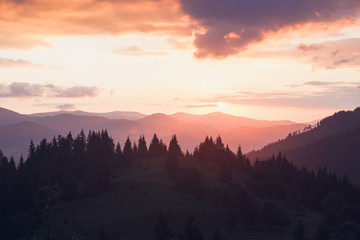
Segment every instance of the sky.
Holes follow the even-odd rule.
[[[307,122],[320,119],[341,110],[350,110],[360,106],[360,0],[354,0],[131,0],[0,0],[0,106],[22,113],[29,113],[65,110],[79,110],[95,112],[126,111],[135,111],[147,114],[160,112],[168,114],[183,112],[200,114],[218,111],[235,115],[272,120],[287,119],[299,122]]]

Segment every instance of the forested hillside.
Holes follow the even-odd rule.
[[[24,239],[25,235],[38,239],[136,239],[155,239],[221,239],[259,239],[266,236],[270,239],[300,239],[307,235],[311,237],[321,234],[338,239],[352,239],[360,235],[360,228],[357,227],[360,222],[360,189],[348,181],[346,176],[337,176],[322,168],[315,172],[297,168],[281,154],[263,161],[257,161],[252,165],[239,146],[235,154],[222,141],[220,135],[215,139],[208,137],[192,152],[183,153],[175,134],[167,146],[155,134],[148,145],[142,135],[137,142],[131,142],[129,137],[123,147],[115,143],[106,130],[99,132],[90,132],[86,135],[82,132],[74,138],[70,133],[48,141],[44,139],[36,147],[31,141],[28,156],[17,166],[14,161],[1,155],[0,168],[1,203],[0,235],[8,239]]]
[[[305,132],[289,134],[287,138],[270,144],[258,151],[252,151],[246,155],[253,161],[257,159],[266,159],[279,152],[285,154],[296,166],[300,167],[305,166],[310,169],[316,171],[319,166],[326,166],[329,171],[342,175],[347,173],[349,178],[356,183],[360,183],[358,172],[360,168],[360,152],[359,148],[360,130],[360,107],[352,111],[342,111],[335,114],[320,121],[315,127],[307,129]]]

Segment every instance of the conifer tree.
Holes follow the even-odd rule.
[[[239,144],[237,151],[236,159],[237,159],[238,164],[240,168],[240,170],[244,170],[245,163],[244,162],[244,156],[242,152],[241,146]]]
[[[178,141],[176,135],[173,135],[171,139],[169,144],[169,148],[167,154],[168,157],[173,158],[178,158],[182,156],[183,155],[180,147],[178,143]]]
[[[45,240],[49,240],[53,239],[53,229],[52,227],[54,223],[55,211],[55,207],[56,209],[59,199],[60,195],[59,188],[57,184],[51,184],[49,179],[48,184],[39,189],[37,193],[37,200],[39,204],[40,210],[44,219],[45,227],[45,234],[44,238]]]
[[[21,154],[19,161],[18,169],[22,169],[19,171],[22,171],[24,167],[24,160],[22,155]]]
[[[182,240],[202,240],[203,238],[202,232],[198,225],[195,218],[191,215],[190,215],[187,220],[184,231],[184,233],[180,234],[179,237]]]
[[[127,138],[124,145],[123,152],[123,156],[124,162],[125,164],[129,164],[132,163],[133,159],[133,150],[131,144],[130,138],[128,136]]]
[[[165,169],[171,178],[176,179],[180,173],[181,170],[179,162],[179,159],[178,159],[182,154],[180,147],[178,144],[176,137],[174,134],[169,144],[169,150],[167,153],[167,157],[165,163]]]
[[[149,157],[157,157],[161,155],[161,149],[160,142],[156,134],[154,134],[150,144],[149,147],[149,153],[148,151]]]
[[[83,130],[81,130],[81,131],[75,139],[74,138],[73,145],[73,165],[75,169],[74,170],[77,177],[83,176],[84,174],[84,169],[86,165],[86,137]],[[57,142],[53,140],[53,145],[56,149]]]
[[[294,232],[293,233],[293,239],[296,240],[307,240],[308,238],[306,236],[306,232],[303,226],[302,220],[299,220],[297,227],[296,227]]]
[[[29,159],[30,159],[34,157],[35,155],[35,147],[33,142],[31,139],[30,143],[28,153],[29,151],[28,158]]]
[[[220,134],[216,139],[215,145],[217,149],[223,150],[224,149],[224,145],[222,141]]]
[[[169,226],[168,220],[164,217],[162,212],[160,212],[157,217],[157,221],[154,227],[155,237],[156,240],[167,240],[171,239],[174,235],[175,233],[173,229]]]
[[[120,165],[122,164],[123,156],[123,154],[121,148],[120,143],[118,142],[115,149],[115,165],[119,166]]]
[[[133,159],[136,158],[138,158],[138,148],[136,143],[134,141],[132,151]]]
[[[141,135],[138,141],[138,156],[139,158],[143,158],[147,157],[148,153],[148,151],[146,141],[144,135],[142,137]]]
[[[167,147],[165,143],[164,144],[161,138],[160,140],[160,144],[159,142],[160,147],[159,152],[159,156],[163,156],[167,154]]]

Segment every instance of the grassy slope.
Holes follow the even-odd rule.
[[[230,235],[225,223],[226,219],[233,210],[211,201],[205,195],[204,200],[200,200],[196,195],[185,193],[173,187],[173,183],[163,169],[163,159],[144,159],[136,161],[133,165],[117,171],[110,191],[91,198],[84,198],[71,202],[61,204],[54,225],[56,239],[70,239],[73,231],[87,239],[98,239],[102,228],[110,239],[132,240],[141,239],[154,239],[153,230],[157,213],[162,210],[177,233],[182,232],[186,220],[190,213],[194,215],[203,231],[204,239],[208,239],[213,235],[213,231],[217,226],[224,239],[243,239],[247,240],[254,239],[280,240],[291,239],[292,233],[297,223],[296,217],[292,216],[292,225],[283,231],[275,228],[271,231],[261,224],[250,229],[240,223],[234,231],[234,235]],[[204,187],[223,184],[216,179],[215,166],[202,166],[203,182]],[[307,213],[307,216],[303,218],[307,232],[312,233],[320,216],[314,213]]]

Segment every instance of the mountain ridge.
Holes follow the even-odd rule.
[[[326,166],[330,172],[334,172],[341,175],[347,173],[350,179],[360,183],[360,177],[357,173],[360,168],[360,148],[358,144],[360,141],[360,108],[357,108],[353,111],[340,111],[320,121],[317,127],[299,134],[291,135],[276,142],[271,143],[265,146],[260,150],[247,153],[247,155],[253,162],[255,159],[264,160],[281,152],[286,155],[289,160],[299,167],[305,166],[312,170],[316,171],[319,166]]]
[[[170,141],[172,135],[176,134],[180,144],[184,147],[183,151],[189,150],[191,152],[198,143],[204,140],[206,136],[211,136],[215,137],[221,135],[231,148],[235,151],[240,143],[244,152],[262,147],[271,140],[276,140],[286,136],[289,130],[292,131],[299,128],[303,128],[304,125],[300,124],[275,126],[275,125],[263,128],[263,121],[259,120],[259,126],[244,126],[243,117],[220,113],[215,113],[204,116],[202,121],[189,122],[180,120],[171,115],[160,113],[151,114],[137,120],[117,119],[112,119],[102,116],[94,116],[83,115],[84,111],[74,115],[65,111],[56,115],[57,112],[51,112],[49,116],[39,117],[32,116],[32,122],[48,129],[52,129],[54,134],[66,134],[71,131],[73,135],[84,129],[85,135],[89,130],[98,131],[106,129],[115,141],[119,141],[122,146],[128,136],[133,141],[138,139],[140,135],[144,135],[149,145],[154,133],[166,143]],[[28,141],[22,148],[13,152],[24,151],[28,146]],[[220,118],[218,117],[223,117],[226,119],[231,119],[232,124]],[[213,117],[212,121],[205,119],[209,116]],[[10,136],[2,135],[0,138],[5,139]],[[214,117],[218,119],[218,124],[214,121]],[[272,127],[279,130],[273,131],[270,130]],[[266,124],[277,123],[268,121]],[[257,120],[250,120],[255,124]],[[1,144],[0,149],[5,148]],[[21,133],[15,133],[15,135],[19,135]],[[5,149],[7,153],[11,152]]]

